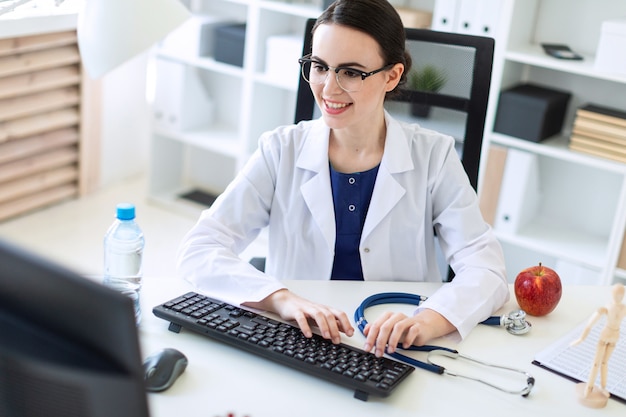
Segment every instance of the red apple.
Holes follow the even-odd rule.
[[[562,284],[559,276],[554,270],[539,263],[539,265],[530,267],[523,270],[517,275],[514,284],[514,292],[520,308],[530,315],[535,316],[543,316],[553,311],[559,302],[562,294]]]

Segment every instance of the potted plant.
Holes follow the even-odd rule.
[[[420,69],[414,69],[409,73],[408,80],[409,88],[415,91],[433,92],[437,92],[441,90],[447,81],[447,76],[444,70],[431,65],[426,65]],[[425,103],[411,102],[411,112],[414,116],[421,117],[428,117],[431,107]]]

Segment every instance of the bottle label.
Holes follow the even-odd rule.
[[[105,274],[105,278],[113,285],[140,286],[141,282],[142,272],[141,268],[142,262],[142,254],[139,250],[138,252],[128,253],[108,253],[107,258]],[[116,281],[123,281],[121,282],[114,282]]]

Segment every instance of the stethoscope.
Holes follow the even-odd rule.
[[[486,362],[462,354],[456,350],[440,346],[430,345],[412,346],[406,350],[421,351],[428,352],[426,363],[396,352],[387,354],[391,357],[414,366],[436,373],[459,377],[482,383],[507,393],[528,396],[532,389],[535,381],[534,377],[525,371],[518,369]],[[519,390],[512,390],[502,387],[481,379],[451,371],[433,361],[433,356],[441,356],[454,359],[463,359],[481,365],[521,374],[526,377],[526,386]],[[391,304],[396,303],[414,305],[418,306],[427,299],[427,297],[415,294],[391,292],[375,294],[365,299],[354,312],[355,323],[362,333],[368,323],[364,313],[367,308],[382,304]],[[479,324],[503,326],[510,334],[519,335],[527,333],[532,325],[525,319],[526,313],[522,310],[516,310],[505,316],[492,316]]]

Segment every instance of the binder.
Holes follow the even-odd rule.
[[[507,148],[499,146],[493,145],[489,147],[486,167],[485,165],[484,177],[480,192],[480,198],[479,202],[481,211],[486,222],[493,226],[495,221],[499,197],[502,186],[502,182],[507,153]]]
[[[461,0],[458,4],[458,10],[456,26],[456,32],[464,34],[475,34],[477,33],[479,17],[479,0]]]
[[[507,233],[516,233],[533,219],[537,211],[541,197],[540,192],[540,178],[538,155],[515,149],[508,149],[506,159],[495,221],[495,229]]]
[[[496,37],[502,2],[501,0],[462,0],[457,3],[456,27],[454,31],[460,33],[482,36],[492,37]]]
[[[477,20],[474,25],[474,34],[482,36],[492,37],[494,38],[497,36],[498,24],[500,20],[501,11],[503,2],[500,0],[478,0],[477,14],[476,17]]]
[[[436,0],[433,10],[432,25],[432,29],[435,30],[447,32],[456,32],[458,7],[459,0]]]
[[[626,270],[626,232],[625,232],[620,253],[617,264],[617,267]]]
[[[182,131],[210,124],[213,118],[213,105],[197,72],[181,63],[164,59],[156,59],[156,75],[157,79],[156,88],[154,95],[153,110],[153,121],[156,125],[164,128]]]

